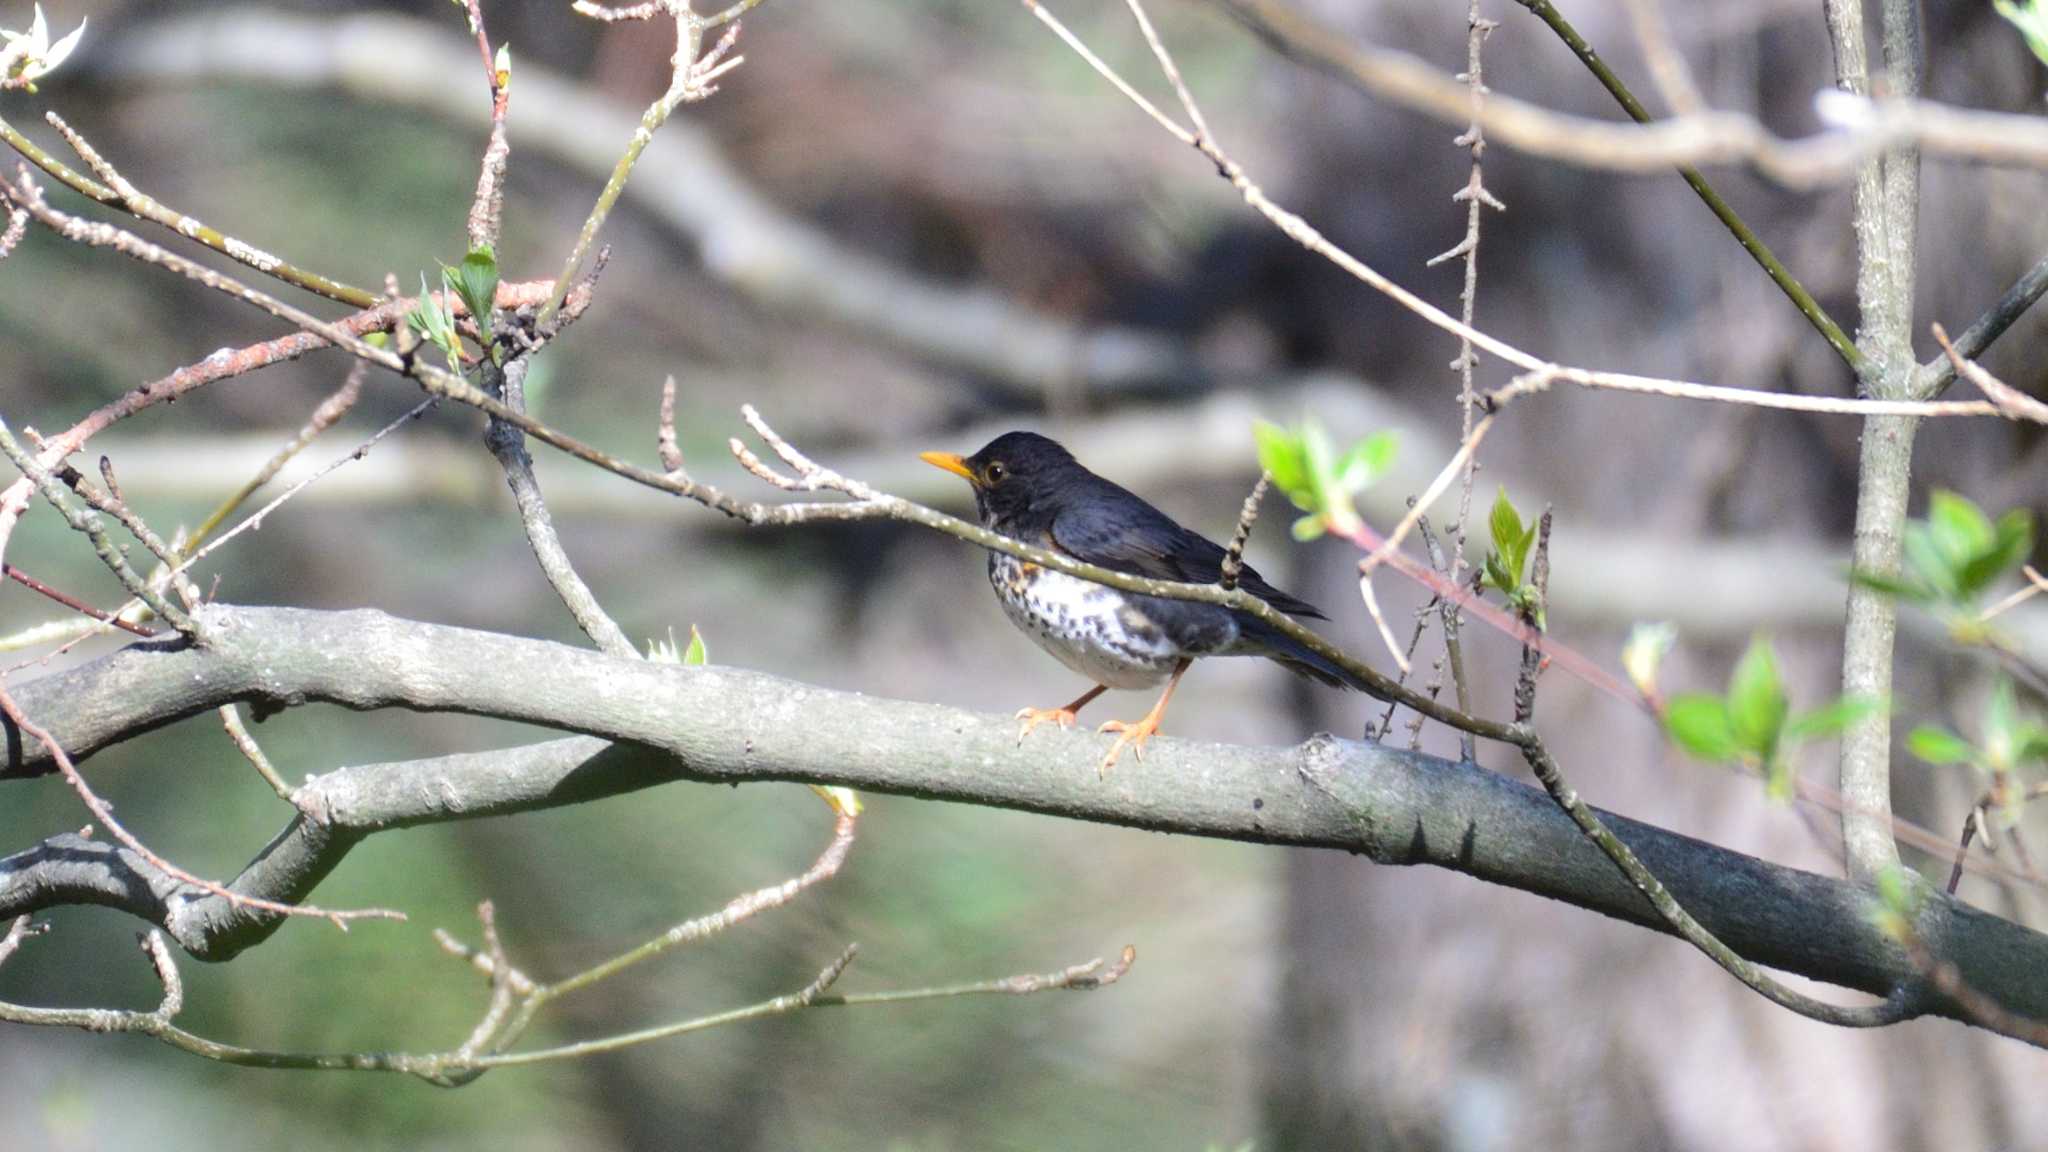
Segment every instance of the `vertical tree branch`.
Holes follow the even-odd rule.
[[[1880,399],[1912,397],[1917,375],[1911,340],[1918,196],[1918,151],[1901,147],[1863,165],[1854,188],[1854,225],[1858,250],[1859,344],[1866,358],[1859,380],[1864,394]],[[1845,852],[1850,878],[1869,883],[1901,862],[1891,828],[1889,716],[1876,713],[1853,722],[1842,735],[1840,767]],[[1916,417],[1874,416],[1865,419],[1852,559],[1856,570],[1889,575],[1897,570],[1907,506]],[[1845,696],[1886,699],[1891,695],[1896,629],[1896,608],[1892,598],[1852,582],[1846,611],[1842,689]],[[1883,50],[1887,83],[1894,98],[1913,98],[1919,91],[1921,41],[1917,0],[1883,0]],[[1840,88],[1861,96],[1871,92],[1861,0],[1826,0]]]

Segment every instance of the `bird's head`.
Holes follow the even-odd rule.
[[[1014,534],[1035,515],[1045,516],[1073,478],[1087,475],[1069,452],[1051,439],[1029,432],[1010,432],[997,438],[969,457],[939,452],[922,453],[921,460],[967,479],[975,492],[979,516],[986,527]]]

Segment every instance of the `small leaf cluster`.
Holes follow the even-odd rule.
[[[1860,583],[1908,601],[1929,605],[1947,618],[1962,640],[1974,639],[1975,622],[1977,602],[1995,583],[2024,563],[2035,546],[2034,514],[2025,508],[2008,511],[1995,522],[1971,500],[1948,490],[1936,490],[1931,496],[1926,519],[1909,521],[1903,534],[1904,564],[1898,576],[1859,572],[1854,577]]]
[[[1254,432],[1259,461],[1274,483],[1303,514],[1292,524],[1294,539],[1307,542],[1331,530],[1346,536],[1364,527],[1353,499],[1383,476],[1393,464],[1398,446],[1397,434],[1386,429],[1361,439],[1348,450],[1339,454],[1318,421],[1311,417],[1292,430],[1264,420],[1255,421]]]
[[[693,624],[690,629],[690,638],[687,646],[679,646],[671,627],[666,640],[650,640],[648,644],[648,658],[651,662],[692,666],[708,665],[708,647],[699,629]],[[841,786],[808,785],[812,791],[827,803],[837,814],[850,817],[858,816],[863,811],[863,803],[855,790]]]
[[[1526,524],[1502,487],[1489,515],[1491,550],[1483,565],[1482,583],[1500,592],[1518,615],[1534,615],[1538,629],[1545,628],[1544,613],[1536,588],[1525,579],[1529,559],[1537,537],[1538,524]]]
[[[708,648],[698,628],[693,624],[690,630],[690,639],[686,648],[679,649],[672,627],[665,641],[650,640],[648,646],[648,660],[657,663],[678,664],[686,666],[702,666],[708,664]]]
[[[1666,708],[1663,721],[1670,739],[1691,756],[1706,761],[1739,763],[1764,775],[1772,799],[1789,800],[1793,790],[1792,752],[1803,743],[1836,735],[1850,724],[1887,708],[1883,701],[1867,697],[1845,697],[1820,709],[1793,715],[1773,645],[1767,636],[1758,634],[1737,663],[1724,694],[1690,693],[1675,695]]]
[[[458,265],[441,265],[441,276],[444,295],[437,298],[429,291],[422,275],[419,301],[406,318],[408,324],[424,341],[441,349],[452,370],[459,373],[464,356],[455,315],[447,297],[459,299],[476,324],[482,347],[495,361],[498,355],[493,327],[496,292],[501,277],[493,250],[486,246],[470,251]]]
[[[1981,739],[1975,743],[1940,725],[1922,725],[1908,734],[1907,749],[1919,759],[1938,766],[1969,764],[1990,778],[2002,823],[2008,828],[2017,822],[2027,795],[2025,790],[2009,786],[2013,775],[2022,770],[2048,768],[2048,724],[2021,709],[2012,681],[2002,676],[1994,682],[1980,725]]]

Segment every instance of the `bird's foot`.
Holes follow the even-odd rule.
[[[1018,744],[1022,742],[1035,727],[1044,722],[1052,722],[1062,729],[1072,728],[1077,723],[1077,712],[1072,706],[1049,709],[1026,707],[1015,713],[1015,717],[1023,722],[1018,732]]]
[[[1107,721],[1098,728],[1098,732],[1119,732],[1117,740],[1098,764],[1098,777],[1105,777],[1128,746],[1135,757],[1142,762],[1145,742],[1160,728],[1160,719],[1156,710],[1139,721],[1129,723],[1115,720]]]

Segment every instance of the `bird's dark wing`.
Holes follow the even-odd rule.
[[[1053,520],[1051,532],[1053,546],[1085,562],[1147,578],[1197,583],[1215,583],[1220,577],[1225,548],[1183,527],[1135,495],[1106,481],[1099,481],[1106,489],[1101,498],[1071,501]],[[1286,614],[1302,617],[1327,618],[1312,605],[1272,586],[1249,566],[1244,567],[1238,584]]]

